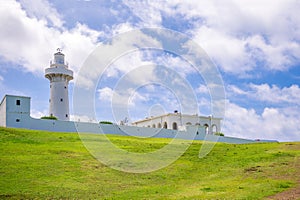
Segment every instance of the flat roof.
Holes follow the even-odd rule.
[[[8,98],[8,96],[11,97],[15,97],[26,98],[30,98],[28,99],[32,98],[27,96],[13,95],[5,94],[1,101],[0,105],[2,105],[2,104],[4,100],[4,98],[5,100],[7,96]]]
[[[205,118],[209,119],[209,118],[222,120],[222,118],[207,116],[203,116],[195,114],[195,115],[184,114],[178,113],[169,113],[165,114],[156,116],[151,116],[151,117],[140,120],[133,122],[131,123],[133,124],[147,121],[163,117],[170,116],[179,116],[181,115],[183,117],[187,116],[190,117],[194,117]]]

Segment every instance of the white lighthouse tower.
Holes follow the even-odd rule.
[[[50,80],[50,94],[49,105],[50,103],[49,112],[50,116],[54,116],[58,118],[58,120],[69,121],[69,108],[68,87],[69,81],[73,79],[73,71],[72,71],[68,69],[68,65],[65,63],[64,56],[60,49],[57,49],[57,51],[54,55],[54,62],[50,62],[50,67],[45,69],[45,77]]]

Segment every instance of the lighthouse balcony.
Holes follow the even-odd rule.
[[[70,70],[65,68],[65,67],[52,67],[45,69],[45,77],[52,75],[57,74],[68,76],[70,80],[73,79],[73,71]]]

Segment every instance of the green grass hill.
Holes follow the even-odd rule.
[[[58,133],[42,131],[35,131],[20,129],[0,128],[0,199],[262,199],[284,191],[291,191],[295,188],[299,188],[300,172],[300,142],[278,143],[263,143],[238,145],[218,143],[206,157],[200,159],[198,156],[202,141],[194,141],[187,151],[176,161],[167,167],[154,172],[137,174],[118,171],[110,168],[96,160],[86,149],[76,133]],[[167,144],[170,139],[143,139],[139,138],[109,135],[110,140],[121,148],[136,152],[153,151]]]

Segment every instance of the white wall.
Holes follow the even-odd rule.
[[[30,97],[24,97],[18,96],[6,95],[6,126],[9,127],[19,127],[17,128],[27,127],[30,120]],[[20,105],[17,105],[17,101],[19,101]]]
[[[236,143],[252,143],[257,141],[244,139],[225,137],[221,137],[205,133],[205,128],[202,126],[187,126],[185,131],[177,131],[168,129],[158,128],[145,128],[133,126],[122,126],[106,124],[89,123],[81,122],[76,122],[53,120],[49,120],[35,119],[30,117],[30,97],[22,97],[7,95],[6,98],[2,101],[7,103],[2,103],[0,107],[1,111],[1,117],[3,117],[3,110],[5,110],[5,104],[6,106],[6,122],[5,126],[8,127],[23,128],[35,130],[43,130],[59,132],[77,132],[84,133],[107,134],[128,135],[138,137],[142,137],[171,138],[175,138],[193,140],[204,140],[217,142]],[[155,119],[157,123],[163,120],[168,120],[167,116],[166,118]],[[173,116],[168,119],[171,120],[177,120],[179,116]],[[20,100],[20,105],[16,105],[16,100]],[[273,141],[263,140],[263,142],[275,142]],[[16,119],[20,119],[17,123]]]
[[[185,128],[183,127],[190,126],[187,124],[196,125],[202,125],[200,126],[208,125],[209,129],[208,131],[211,133],[214,132],[220,132],[221,128],[221,119],[217,118],[212,118],[203,116],[193,115],[186,115],[178,113],[171,113],[169,114],[157,117],[151,117],[147,119],[136,122],[132,124],[139,127],[147,127],[158,128],[160,124],[163,128],[166,121],[167,125],[168,130],[169,129],[173,129],[173,123],[176,123],[179,130]]]
[[[50,84],[51,85],[50,92],[50,98],[49,115],[51,115],[51,114],[61,120],[69,121],[69,106],[68,87],[68,80],[62,77],[60,77],[60,79],[56,81],[51,81]]]
[[[4,97],[0,105],[0,126],[5,127],[6,127],[6,98]]]

